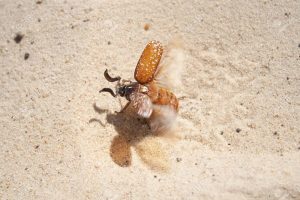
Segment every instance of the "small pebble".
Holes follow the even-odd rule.
[[[36,144],[35,149],[38,149],[39,147],[39,145],[37,145]]]
[[[278,135],[278,132],[276,131],[272,134],[274,135]]]
[[[109,45],[111,45],[111,42],[109,41],[106,43]]]
[[[241,132],[241,130],[242,129],[238,128],[236,130],[237,133]]]
[[[147,31],[149,30],[150,26],[147,22],[144,26],[144,30]]]
[[[183,160],[180,158],[176,158],[177,163],[178,162],[181,162]]]

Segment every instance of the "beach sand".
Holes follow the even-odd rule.
[[[300,199],[300,22],[300,1],[293,0],[283,1],[226,1],[195,0],[187,1],[147,1],[127,0],[123,1],[75,0],[56,1],[44,0],[1,0],[0,5],[0,62],[1,68],[0,107],[0,199],[281,199]],[[136,64],[147,42],[157,40],[165,45],[177,35],[183,39],[185,59],[182,88],[176,95],[181,98],[176,135],[170,138],[151,135],[145,123],[130,112],[119,114],[113,113],[120,110],[119,101],[108,94],[98,94],[101,88],[115,86],[104,79],[103,73],[106,68],[114,76],[118,75],[125,79],[132,79]]]

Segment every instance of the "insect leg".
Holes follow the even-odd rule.
[[[177,99],[179,100],[183,100],[189,97],[187,96],[182,96]]]
[[[114,78],[112,77],[108,74],[108,70],[106,69],[104,73],[104,76],[106,79],[107,80],[110,82],[120,81],[121,79],[122,78],[118,76]]]
[[[108,88],[103,88],[103,89],[99,91],[99,93],[104,92],[108,92],[109,93],[114,97],[116,97],[116,95],[113,91],[112,89]]]

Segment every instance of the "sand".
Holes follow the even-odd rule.
[[[0,199],[282,199],[300,199],[300,5],[297,0],[279,1],[180,1],[144,1],[130,0],[120,1],[78,0],[52,1],[48,0],[32,1],[19,1],[1,0],[0,5],[0,62],[1,68],[0,107]],[[126,79],[133,79],[134,68],[145,45],[151,40],[160,40],[165,46],[175,35],[180,35],[183,41],[186,58],[183,76],[182,88],[177,95],[181,98],[176,137],[170,138],[150,135],[145,123],[130,112],[123,114],[115,114],[120,108],[119,101],[108,94],[98,94],[101,88],[114,86],[103,78],[105,68],[113,75],[119,75]]]

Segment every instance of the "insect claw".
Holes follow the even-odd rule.
[[[103,88],[103,89],[99,91],[99,93],[104,92],[108,92],[109,93],[114,97],[116,97],[116,95],[113,91],[112,89],[108,88]]]
[[[104,73],[104,76],[106,79],[107,80],[110,82],[120,81],[121,79],[122,78],[118,76],[114,78],[112,77],[108,74],[108,70],[106,69]]]

